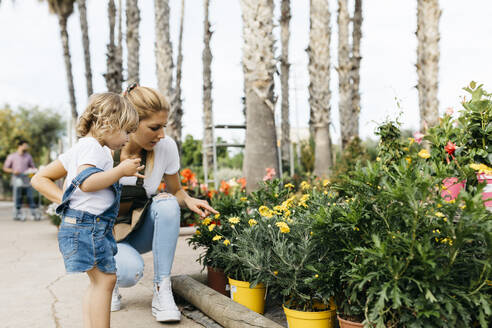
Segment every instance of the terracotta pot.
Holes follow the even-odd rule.
[[[207,283],[209,287],[222,294],[228,297],[229,297],[229,287],[227,278],[224,273],[221,269],[213,268],[209,266],[207,266]]]
[[[454,177],[450,177],[443,180],[443,189],[441,193],[441,197],[445,199],[443,200],[449,201],[453,200],[457,198],[461,190],[464,189],[466,181],[464,180],[460,182],[458,182],[458,178]]]
[[[343,319],[338,316],[337,316],[340,328],[362,328],[365,326],[361,323],[359,323],[346,320]]]

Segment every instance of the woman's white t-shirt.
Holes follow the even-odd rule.
[[[67,176],[65,185],[69,186],[72,180],[76,177],[78,168],[82,165],[92,165],[105,171],[113,168],[113,160],[110,149],[105,146],[101,146],[99,142],[93,137],[85,137],[80,139],[72,148],[58,158],[67,172]],[[112,205],[115,198],[115,194],[111,187],[93,192],[84,192],[78,188],[75,190],[70,199],[69,207],[73,209],[84,211],[97,215],[101,214]]]
[[[177,173],[180,167],[179,153],[175,142],[170,136],[166,136],[157,143],[154,147],[154,159],[151,174],[146,174],[143,186],[145,189],[148,197],[156,193],[159,185],[164,174],[171,175]],[[122,185],[136,185],[137,177],[124,177],[119,180]]]

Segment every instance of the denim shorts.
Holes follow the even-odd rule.
[[[85,212],[81,212],[77,215],[63,215],[58,235],[59,249],[63,256],[66,272],[71,273],[86,272],[96,266],[101,271],[107,273],[116,273],[116,265],[114,256],[117,252],[117,247],[112,230],[114,223],[114,219],[98,216]]]

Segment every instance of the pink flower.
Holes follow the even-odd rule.
[[[424,134],[423,134],[419,132],[415,132],[413,135],[415,140],[418,144],[421,144],[422,140],[423,140]]]
[[[451,107],[448,107],[446,110],[446,115],[451,116],[453,115],[454,111],[455,110]]]
[[[270,180],[274,178],[276,174],[276,172],[274,168],[266,168],[267,173],[266,174],[263,178],[263,181],[266,181]]]

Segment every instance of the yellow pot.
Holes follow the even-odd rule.
[[[289,309],[284,306],[283,307],[286,316],[289,328],[333,328],[337,326],[335,326],[336,314],[336,310],[332,308],[328,310],[317,312],[308,312],[300,311]]]
[[[228,278],[230,287],[230,291],[231,299],[236,302],[258,313],[262,314],[264,313],[265,299],[265,286],[261,283],[257,285],[253,288],[250,288],[250,283],[242,281],[235,280],[231,278]]]

